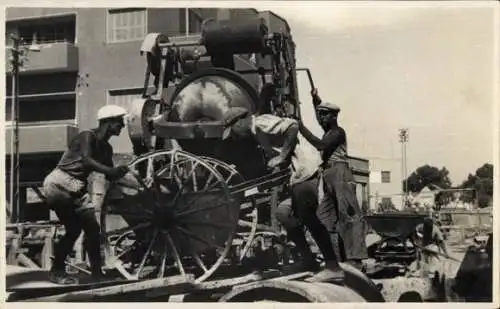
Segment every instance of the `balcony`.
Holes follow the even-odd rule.
[[[59,123],[54,122],[45,124],[41,123],[37,123],[32,125],[27,125],[21,124],[19,127],[19,154],[25,154],[60,152],[65,151],[69,142],[78,132],[78,127],[72,124],[59,122]],[[12,125],[6,124],[5,129],[5,149],[6,155],[10,154],[12,147],[12,138],[11,136],[13,129]]]
[[[71,43],[63,42],[56,42],[49,44],[42,44],[39,51],[30,51],[29,50],[19,74],[33,74],[48,73],[70,71],[78,71],[78,47]],[[6,52],[6,70],[10,73],[12,66],[9,60],[10,54],[9,47],[8,45]]]

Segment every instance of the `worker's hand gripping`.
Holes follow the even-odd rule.
[[[277,171],[286,167],[287,164],[288,166],[288,162],[286,162],[286,159],[285,159],[280,156],[276,156],[269,161],[267,165],[268,168],[274,171]]]
[[[111,171],[110,180],[117,180],[121,178],[126,175],[129,171],[129,170],[128,166],[116,166],[118,167],[114,167]]]
[[[319,96],[317,88],[315,88],[311,90],[311,94],[313,101],[314,106],[316,106],[320,104],[322,100],[321,99]]]

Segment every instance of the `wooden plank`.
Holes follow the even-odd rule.
[[[194,275],[188,275],[186,276],[175,276],[164,278],[148,280],[126,284],[122,284],[115,286],[101,288],[67,293],[30,299],[27,301],[34,302],[88,302],[107,299],[105,298],[114,298],[137,292],[141,292],[145,298],[184,293],[194,287]]]
[[[42,250],[41,259],[41,264],[42,268],[49,270],[52,266],[53,246],[53,240],[52,235],[47,235],[44,240],[44,245]]]
[[[296,280],[301,279],[312,276],[313,274],[313,272],[299,272],[301,273],[289,274],[291,275],[282,276],[275,278],[269,280]]]
[[[213,290],[225,288],[230,288],[236,285],[238,285],[256,281],[261,280],[267,279],[267,278],[279,276],[280,272],[276,271],[260,273],[252,273],[244,276],[226,279],[217,280],[200,283],[196,287],[197,290]]]
[[[17,263],[25,266],[26,267],[35,269],[39,269],[40,267],[34,262],[32,260],[22,253],[18,253],[17,258]]]

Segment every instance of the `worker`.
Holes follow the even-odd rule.
[[[416,243],[422,248],[421,255],[423,259],[424,265],[424,271],[432,273],[434,269],[440,270],[437,263],[440,259],[438,254],[441,253],[445,256],[449,255],[445,242],[444,237],[441,231],[435,221],[432,217],[426,217],[423,223],[417,225],[416,230]]]
[[[46,200],[49,206],[55,213],[65,228],[65,234],[55,246],[54,251],[54,262],[49,274],[49,279],[58,284],[77,284],[78,280],[67,275],[65,271],[65,260],[72,250],[75,243],[83,229],[85,236],[84,246],[89,256],[92,278],[96,281],[103,280],[99,221],[95,216],[96,201],[89,197],[87,191],[90,186],[88,182],[89,177],[92,172],[103,173],[107,179],[112,181],[122,178],[128,171],[128,167],[124,166],[115,167],[112,160],[113,150],[108,141],[113,136],[118,136],[125,124],[124,120],[127,113],[125,109],[115,105],[106,105],[97,112],[98,128],[83,131],[73,138],[56,167],[45,179],[43,184]]]
[[[319,220],[314,210],[317,206],[317,177],[318,165],[321,161],[318,154],[318,160],[315,160],[314,147],[312,153],[305,148],[305,144],[298,141],[298,125],[297,121],[289,118],[279,117],[270,114],[248,115],[248,110],[241,108],[232,108],[225,114],[225,139],[232,137],[237,139],[253,136],[263,149],[269,159],[268,167],[272,169],[285,168],[291,165],[292,173],[290,180],[291,192],[291,207],[279,207],[276,216],[282,223],[290,215],[292,207],[311,233],[324,257],[326,267],[307,281],[343,281],[344,273],[338,262],[326,228]],[[295,243],[303,258],[304,270],[318,271],[319,267],[305,237],[305,233],[302,224],[285,224],[289,240]]]
[[[366,222],[356,197],[354,178],[348,162],[347,141],[346,134],[343,128],[339,126],[337,120],[340,109],[337,105],[329,102],[323,102],[318,95],[316,88],[311,92],[318,122],[325,132],[322,139],[318,138],[304,126],[301,121],[299,125],[301,134],[321,153],[322,162],[318,192],[319,200],[318,215],[328,230],[339,260],[344,261],[362,270],[362,261],[368,258],[368,254],[365,240],[366,232]]]

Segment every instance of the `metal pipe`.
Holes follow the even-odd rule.
[[[16,222],[20,222],[20,162],[19,139],[19,70],[20,66],[19,59],[19,39],[16,47],[17,51],[16,67],[15,74],[15,81],[16,85],[15,90],[15,97],[14,101],[15,109],[15,145],[15,151],[16,155],[15,164],[15,196],[16,218]]]
[[[185,35],[188,36],[190,31],[189,26],[190,26],[189,19],[189,8],[185,8]]]
[[[19,178],[18,164],[19,156],[19,141],[18,136],[19,132],[18,119],[18,81],[19,59],[19,47],[20,39],[11,34],[11,37],[13,44],[11,51],[12,55],[12,61],[11,78],[12,82],[11,89],[12,94],[11,103],[11,126],[14,125],[11,129],[11,141],[12,145],[10,155],[10,185],[11,215],[11,222],[19,222],[19,184],[18,186]]]
[[[11,90],[12,94],[11,99],[11,121],[10,140],[11,144],[10,151],[10,161],[9,188],[10,210],[9,208],[10,214],[10,219],[11,223],[15,223],[16,221],[15,207],[14,194],[14,167],[15,167],[14,163],[15,151],[14,143],[15,135],[14,137],[15,131],[13,126],[15,119],[14,115],[15,113],[15,86],[16,88],[15,81],[16,81],[13,73],[15,64],[14,56],[14,52],[12,52],[12,58],[11,81],[12,79],[11,86]]]

